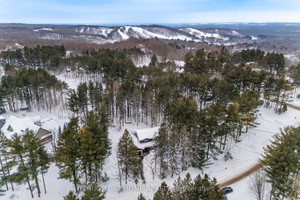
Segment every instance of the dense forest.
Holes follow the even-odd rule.
[[[152,127],[161,126],[155,141],[155,154],[153,162],[158,163],[154,172],[162,178],[176,175],[190,167],[195,167],[201,169],[219,154],[226,152],[229,139],[239,143],[241,135],[257,125],[255,121],[260,105],[274,109],[278,115],[286,111],[290,92],[300,81],[299,65],[286,68],[284,55],[276,53],[266,53],[260,50],[245,50],[231,54],[224,46],[218,51],[208,52],[200,49],[194,54],[188,53],[185,57],[184,72],[178,72],[178,67],[169,61],[160,61],[154,54],[149,65],[137,69],[130,58],[134,54],[142,54],[141,50],[136,48],[132,49],[116,50],[102,49],[83,52],[79,55],[67,55],[64,46],[38,46],[15,51],[1,51],[0,60],[5,69],[5,75],[1,78],[0,93],[0,112],[7,110],[16,111],[22,107],[40,110],[51,110],[58,106],[65,111],[71,112],[73,116],[70,123],[64,127],[58,139],[55,158],[60,170],[60,177],[72,181],[76,192],[80,190],[77,185],[92,185],[105,179],[102,169],[104,161],[110,153],[110,142],[108,138],[108,128],[113,125],[121,129],[126,124],[144,124]],[[135,152],[131,136],[126,130],[118,146],[118,158],[120,182],[139,179],[138,168],[139,158]],[[66,83],[60,81],[54,76],[59,73],[84,78],[85,82],[80,83],[76,89],[69,89]],[[9,153],[22,162],[22,154],[14,153],[14,142],[21,140],[20,145],[26,145],[26,138],[15,137],[4,143],[10,149]],[[22,182],[36,177],[37,169],[47,169],[47,165],[36,166],[34,174],[29,174],[30,164],[24,163],[25,168],[19,165],[19,170],[25,170]],[[173,194],[169,191],[158,192],[153,199],[161,199],[163,195],[171,195],[162,199],[175,199],[171,196],[182,194]],[[193,181],[188,179],[189,184],[199,184],[203,179],[199,176]],[[205,176],[203,180],[208,184],[216,185],[215,180],[211,181]],[[71,193],[64,199],[76,199],[75,194]],[[216,192],[202,198],[209,199],[211,195],[219,195],[217,187]],[[98,187],[93,188],[99,192],[99,196],[104,195]],[[7,165],[2,169],[7,170]],[[36,188],[40,189],[37,182]]]

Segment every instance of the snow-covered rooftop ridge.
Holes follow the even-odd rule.
[[[155,128],[151,128],[139,129],[135,131],[140,142],[141,141],[147,139],[153,139],[158,132],[159,128],[160,127],[153,127]]]

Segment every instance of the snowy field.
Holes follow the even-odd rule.
[[[256,164],[263,153],[263,147],[270,143],[273,135],[279,131],[279,129],[289,125],[299,126],[300,113],[299,111],[289,108],[287,112],[281,115],[276,115],[272,109],[268,109],[261,107],[257,122],[261,125],[242,135],[242,142],[235,144],[233,142],[230,149],[233,159],[226,162],[223,160],[224,155],[219,155],[218,160],[214,161],[212,165],[208,166],[203,172],[208,174],[212,177],[216,177],[219,183],[226,181],[240,174]],[[108,182],[104,183],[102,187],[107,190],[106,199],[131,200],[135,199],[139,193],[143,193],[148,198],[152,198],[154,193],[162,182],[156,175],[153,180],[150,166],[148,161],[151,156],[151,154],[144,159],[144,165],[146,184],[141,182],[136,185],[132,182],[122,188],[125,191],[120,192],[119,182],[117,178],[116,151],[119,139],[126,128],[131,132],[140,129],[142,132],[147,127],[143,125],[139,126],[127,125],[121,131],[114,128],[109,129],[110,138],[112,141],[112,154],[108,159],[105,165],[104,170],[110,178]],[[74,190],[73,185],[69,182],[65,180],[57,179],[58,175],[58,168],[53,163],[45,177],[47,187],[47,194],[42,193],[41,200],[59,200],[71,190]],[[249,177],[231,185],[235,192],[228,195],[228,200],[250,200],[255,199],[249,188]],[[39,112],[19,112],[17,113],[8,113],[3,116],[6,117],[13,115],[21,118],[27,117],[36,118],[37,114],[41,119],[46,117],[55,119],[58,125],[64,124],[68,118],[58,118],[55,113]],[[24,200],[28,200],[32,199],[26,185],[16,186],[16,192],[9,191],[0,199]],[[199,169],[191,168],[181,174],[183,178],[188,171],[194,177],[202,173]],[[176,178],[167,177],[164,181],[171,187]],[[37,194],[35,196],[37,200]]]

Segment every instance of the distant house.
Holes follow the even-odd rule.
[[[39,129],[36,134],[35,136],[39,139],[42,144],[45,144],[51,142],[53,140],[53,136],[52,136],[51,132],[43,128],[39,128]]]

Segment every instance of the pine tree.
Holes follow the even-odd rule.
[[[176,200],[173,197],[171,192],[169,188],[165,182],[163,182],[157,191],[154,195],[154,196],[153,200]]]
[[[55,154],[55,158],[58,164],[59,172],[59,177],[65,179],[71,180],[73,183],[75,187],[75,192],[79,191],[77,186],[79,182],[79,166],[80,168],[78,161],[80,157],[79,151],[78,132],[79,128],[78,123],[78,118],[72,118],[70,122],[67,126],[66,128],[59,137]]]
[[[101,191],[101,190],[96,184],[92,184],[90,188],[86,188],[84,191],[84,193],[81,199],[82,200],[101,200],[105,199],[105,193]]]
[[[38,150],[38,164],[40,168],[40,170],[42,177],[44,189],[45,194],[47,193],[46,188],[45,180],[43,175],[47,173],[50,166],[49,163],[49,158],[45,149],[44,146],[41,145]]]
[[[104,158],[105,158],[110,155],[111,143],[108,137],[108,128],[109,124],[105,111],[103,111],[101,110],[99,114],[96,113],[92,111],[88,113],[88,114],[85,119],[85,127],[87,131],[92,132],[96,141],[102,148],[100,152],[103,157]]]
[[[26,182],[28,185],[32,198],[34,198],[32,185],[30,183],[31,179],[30,172],[30,167],[29,167],[25,156],[27,152],[26,151],[24,143],[21,137],[16,134],[15,133],[7,143],[7,147],[9,148],[8,156],[9,155],[11,159],[11,166],[16,166],[18,171],[12,174],[11,175],[11,179],[12,179],[19,184]]]
[[[155,53],[151,58],[151,61],[149,65],[155,66],[158,61],[158,59]]]
[[[71,191],[68,193],[69,194],[65,196],[64,199],[65,200],[79,200],[79,198],[75,195],[73,191]]]
[[[162,123],[160,128],[158,132],[158,135],[154,138],[156,148],[155,151],[155,159],[159,159],[159,173],[161,177],[161,178],[165,178],[167,174],[166,175],[168,167],[167,165],[168,161],[168,156],[169,148],[168,150],[169,144],[169,135],[166,124],[164,123]]]
[[[78,135],[79,143],[79,153],[81,165],[86,177],[86,184],[89,180],[90,183],[95,182],[97,182],[97,177],[99,176],[97,175],[101,173],[102,166],[101,166],[104,160],[104,158],[102,154],[101,155],[102,148],[101,144],[97,142],[93,133],[89,131],[88,132],[85,128],[81,128],[79,131]]]
[[[210,180],[209,176],[206,173],[202,179],[200,175],[199,175],[195,178],[192,185],[192,189],[193,189],[190,194],[191,194],[191,199],[197,199],[210,200],[212,199],[225,200],[224,192],[219,188],[219,185],[217,185],[216,179]]]
[[[290,180],[288,180],[292,182],[291,186],[292,184],[292,188],[290,192],[289,191],[288,199],[293,200],[298,200],[300,197],[300,182],[299,178],[296,177],[290,178]]]
[[[174,182],[173,187],[174,185],[172,192],[173,190],[172,194],[174,198],[174,199],[178,200],[182,200],[191,199],[192,185],[192,181],[191,177],[189,173],[187,173],[185,178],[182,181],[180,177]]]
[[[181,147],[180,144],[179,135],[174,127],[171,130],[169,140],[168,153],[168,164],[170,171],[172,179],[173,177],[173,176],[178,174],[180,170],[181,153],[179,152],[182,152],[184,147]]]
[[[0,85],[0,114],[2,114],[6,112],[5,110],[4,103],[4,98],[3,100],[4,95],[5,95],[2,87]]]
[[[137,199],[138,200],[146,200],[146,199],[143,194],[140,194]]]
[[[100,178],[101,172],[102,167],[105,159],[106,158],[110,155],[111,143],[108,137],[108,123],[104,112],[103,114],[101,109],[100,114],[98,114],[93,112],[89,112],[85,120],[85,130],[90,133],[91,141],[94,150],[92,151],[94,152],[91,159],[93,160],[93,176],[96,181]]]
[[[49,166],[47,165],[49,165],[46,152],[41,144],[32,131],[27,131],[22,138],[22,139],[24,143],[24,147],[26,152],[26,156],[29,173],[34,180],[35,181],[35,185],[37,189],[38,193],[38,197],[40,197],[41,191],[38,178],[39,171],[42,167],[45,171]]]
[[[78,102],[78,106],[81,112],[86,115],[88,111],[88,88],[86,82],[79,84],[78,88],[77,89]]]
[[[267,146],[263,160],[261,161],[266,167],[264,168],[267,177],[267,181],[272,185],[271,194],[273,198],[277,198],[281,199],[285,198],[293,191],[293,187],[294,183],[291,180],[298,175],[300,167],[300,127],[296,128],[290,127],[286,127],[283,131],[281,130],[280,134],[275,135],[274,140],[271,145]]]
[[[125,183],[127,184],[129,178],[136,179],[138,176],[138,171],[139,159],[138,155],[137,148],[134,144],[133,140],[127,129],[125,129],[124,133],[120,140],[118,144],[118,150],[117,154],[118,162],[121,167],[122,174],[124,175],[125,179]]]
[[[68,103],[69,109],[77,115],[79,114],[79,99],[77,95],[75,90],[71,90],[68,95],[69,96],[68,99]]]
[[[5,183],[1,178],[0,180],[0,196],[4,196],[5,194],[5,190],[2,189],[2,186],[6,184]]]
[[[8,179],[9,173],[8,175],[7,167],[5,165],[4,160],[7,160],[7,156],[6,158],[7,153],[6,149],[7,147],[6,145],[7,139],[1,130],[0,131],[0,176],[2,177],[3,183],[5,183],[6,189],[8,192]]]

